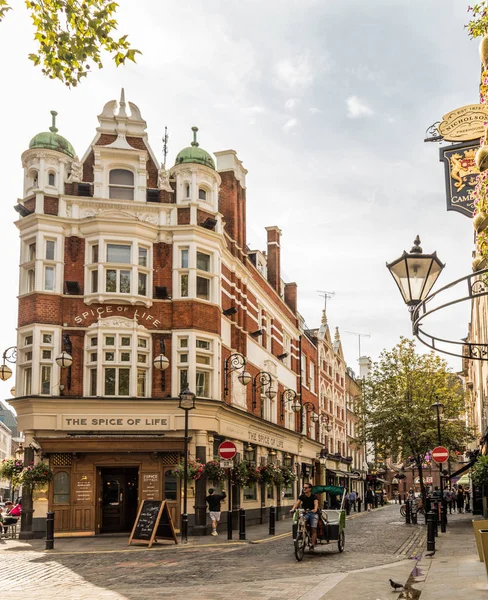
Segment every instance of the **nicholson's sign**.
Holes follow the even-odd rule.
[[[475,198],[473,194],[479,172],[475,163],[475,156],[476,152],[479,147],[479,141],[442,147],[440,150],[440,160],[444,162],[445,168],[446,193],[447,199],[447,211],[451,210],[459,212],[470,218],[473,216]]]
[[[488,120],[488,107],[480,104],[471,104],[454,110],[444,115],[438,127],[439,133],[445,141],[459,142],[466,141],[471,141],[480,138],[484,135],[484,125]]]

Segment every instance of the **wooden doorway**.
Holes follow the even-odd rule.
[[[104,533],[127,532],[131,530],[137,513],[138,505],[138,473],[139,469],[136,467],[103,467],[99,470],[101,474],[100,479],[101,492],[100,494],[101,504],[100,508],[101,514],[101,522],[100,533]]]

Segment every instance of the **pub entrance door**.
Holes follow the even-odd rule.
[[[138,506],[138,467],[104,467],[99,469],[100,473],[99,479],[100,491],[100,515],[101,519],[100,528],[100,533],[128,532],[132,529],[137,514]]]

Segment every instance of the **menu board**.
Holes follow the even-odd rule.
[[[143,500],[140,506],[138,513],[129,541],[129,545],[133,542],[147,543],[149,548],[156,540],[156,535],[161,539],[171,539],[177,544],[177,540],[169,510],[165,501],[157,500]]]

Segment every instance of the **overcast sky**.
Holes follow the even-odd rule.
[[[248,245],[265,250],[265,226],[278,225],[282,230],[282,266],[284,279],[299,284],[299,308],[310,328],[319,326],[323,302],[316,290],[336,292],[328,307],[329,325],[340,327],[347,362],[357,369],[357,338],[345,331],[372,334],[362,340],[362,352],[376,358],[381,350],[396,345],[400,335],[410,335],[409,315],[384,264],[409,249],[416,234],[420,235],[424,252],[436,250],[447,266],[438,282],[444,284],[470,272],[473,232],[471,221],[459,213],[446,212],[443,166],[439,161],[439,145],[422,143],[426,128],[450,110],[478,101],[479,60],[476,42],[470,41],[463,27],[468,19],[465,0],[219,0],[193,1],[120,0],[119,27],[143,53],[137,64],[115,69],[107,56],[104,70],[92,73],[75,91],[45,78],[26,58],[32,47],[32,29],[22,2],[11,1],[15,8],[0,25],[2,134],[1,155],[4,216],[0,221],[0,241],[3,259],[2,348],[15,344],[19,243],[13,206],[22,192],[23,176],[20,157],[34,135],[50,126],[50,109],[58,110],[58,128],[82,157],[96,130],[98,114],[108,100],[118,98],[123,85],[127,99],[137,104],[148,123],[149,141],[160,159],[165,124],[170,136],[168,165],[172,165],[177,152],[191,141],[191,125],[200,126],[199,141],[208,152],[234,148],[249,172],[247,180]],[[444,336],[467,334],[469,311],[458,313],[441,325]]]

